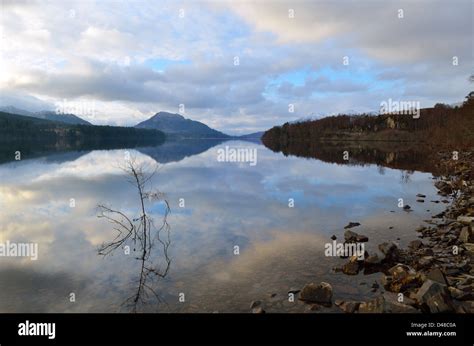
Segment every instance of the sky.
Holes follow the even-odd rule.
[[[0,106],[12,105],[28,110],[65,108],[94,124],[133,126],[160,111],[178,113],[230,134],[243,134],[267,129],[285,122],[346,112],[377,112],[384,101],[415,101],[428,108],[439,102],[451,104],[460,102],[474,88],[467,78],[474,72],[473,23],[474,2],[470,0],[435,1],[376,1],[372,0],[298,1],[110,1],[20,1],[0,0]]]

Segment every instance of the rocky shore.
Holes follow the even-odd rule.
[[[311,306],[311,310],[319,310],[320,307],[335,304],[345,313],[474,313],[474,156],[474,152],[463,152],[455,161],[451,153],[438,153],[439,160],[436,168],[445,174],[437,177],[435,184],[439,195],[445,198],[452,197],[452,202],[448,208],[439,214],[432,216],[432,220],[425,220],[427,226],[421,226],[415,230],[420,238],[410,242],[407,248],[400,248],[396,242],[381,243],[377,246],[382,255],[365,253],[362,259],[353,255],[343,267],[338,267],[334,270],[349,275],[355,275],[362,271],[367,274],[379,272],[383,273],[382,279],[383,292],[374,299],[367,301],[345,301],[333,296],[333,291],[330,283],[308,283],[301,290],[295,289],[289,292]],[[346,229],[357,225],[351,222],[346,228],[344,236],[346,242],[366,242],[369,238]],[[261,306],[251,306],[252,311],[259,313],[265,312]],[[380,285],[375,282],[372,286],[372,292],[382,291]],[[425,196],[419,195],[420,200]]]

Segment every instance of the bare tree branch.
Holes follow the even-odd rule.
[[[168,255],[168,250],[171,242],[170,235],[170,226],[167,220],[170,212],[170,206],[163,193],[159,191],[148,189],[152,179],[158,170],[158,165],[150,171],[147,164],[138,165],[134,158],[127,161],[121,168],[128,176],[127,180],[137,188],[139,207],[139,216],[132,219],[122,212],[103,205],[98,205],[99,212],[98,217],[103,218],[112,224],[117,232],[116,237],[111,241],[100,246],[98,250],[99,255],[107,256],[120,247],[124,248],[129,241],[133,242],[134,250],[138,242],[140,254],[136,259],[140,261],[140,272],[135,292],[132,296],[125,300],[124,304],[131,307],[133,312],[137,312],[138,306],[146,304],[151,293],[158,302],[162,302],[158,294],[149,281],[155,278],[164,278],[169,272],[171,261]],[[146,212],[146,201],[164,203],[165,209],[161,224],[157,227],[153,219]],[[156,240],[159,243],[165,264],[162,270],[149,259]],[[161,233],[165,231],[165,236],[162,240]]]

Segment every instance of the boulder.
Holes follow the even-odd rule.
[[[411,249],[416,250],[420,248],[423,244],[421,240],[417,239],[418,240],[414,240],[409,243],[408,247]]]
[[[434,184],[435,186],[441,193],[443,195],[451,194],[453,191],[453,190],[450,184],[446,182],[441,180],[442,181],[438,181]]]
[[[419,304],[424,306],[428,311],[432,313],[447,312],[451,312],[454,310],[449,293],[447,286],[432,280],[427,279],[424,283],[419,289],[415,295],[415,299]]]
[[[365,260],[365,264],[368,265],[377,265],[381,263],[381,259],[379,258],[377,254],[376,254],[368,256]]]
[[[348,230],[346,232],[345,230],[344,237],[346,242],[366,242],[369,240],[367,236],[358,234],[352,231]]]
[[[348,275],[357,275],[360,270],[360,264],[356,261],[351,261],[343,265],[342,270],[342,272]]]
[[[310,283],[304,286],[300,293],[300,299],[307,302],[330,304],[332,299],[333,291],[332,287],[329,283],[321,282],[320,284]]]
[[[389,259],[394,260],[398,257],[399,251],[397,244],[393,242],[385,242],[383,243],[378,245],[379,250],[384,254],[384,259],[391,260]]]
[[[414,269],[407,265],[401,264],[400,263],[388,269],[388,273],[393,277],[393,280],[399,280],[404,279],[410,275],[414,275],[417,273]]]
[[[386,289],[392,292],[402,292],[414,287],[419,287],[422,283],[422,279],[421,275],[417,273],[414,269],[406,265],[402,264],[398,264],[388,270],[389,276],[391,280],[385,284]]]

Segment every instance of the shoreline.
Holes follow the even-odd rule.
[[[342,275],[357,275],[361,270],[382,273],[381,283],[373,286],[373,292],[380,291],[375,299],[359,301],[344,301],[333,295],[332,285],[325,282],[310,282],[300,289],[289,291],[290,298],[297,299],[309,305],[309,311],[325,312],[322,307],[334,304],[344,313],[474,313],[474,156],[474,151],[461,152],[457,160],[453,159],[451,152],[438,152],[438,168],[446,174],[435,177],[434,183],[440,197],[452,197],[452,203],[441,212],[425,222],[415,230],[419,238],[410,242],[407,248],[400,248],[396,242],[385,242],[377,245],[382,255],[364,253],[364,260],[353,255],[347,263],[334,269]],[[366,236],[351,231],[349,226],[344,233],[345,241],[355,243]],[[263,307],[251,304],[252,313],[265,313]]]

